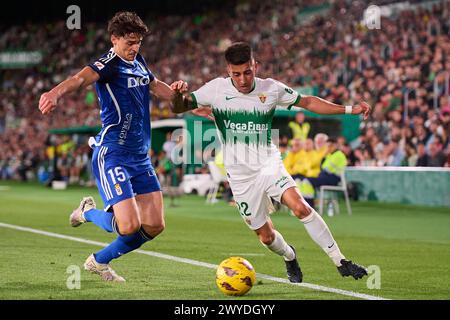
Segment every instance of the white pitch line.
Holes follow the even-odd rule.
[[[265,254],[263,253],[224,253],[230,256],[265,256]]]
[[[327,292],[368,300],[390,300],[382,297],[369,295],[350,291],[333,288],[307,283],[292,283],[286,279],[275,277],[269,275],[257,273],[257,277],[260,278],[276,282],[308,288],[314,290]],[[31,228],[8,224],[0,222],[0,227],[2,227],[17,230],[62,239],[88,244],[104,247],[108,245],[108,243],[99,242],[76,237],[69,236],[45,231]],[[218,265],[203,262],[191,259],[178,257],[156,252],[143,250],[134,250],[133,252],[164,259],[212,269],[216,269]]]

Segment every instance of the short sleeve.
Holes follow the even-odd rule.
[[[191,95],[194,105],[194,107],[198,107],[198,105],[203,105],[208,106],[212,105],[215,99],[217,93],[217,89],[219,82],[219,77],[208,82],[204,85],[195,91],[191,93]]]
[[[114,61],[114,57],[111,58],[103,57],[87,65],[89,66],[89,67],[99,74],[100,77],[98,81],[101,82],[107,82],[112,78],[116,71],[116,65]]]
[[[278,98],[277,105],[289,109],[300,101],[301,97],[302,96],[293,89],[278,81],[274,80],[273,81],[275,82],[277,93]]]

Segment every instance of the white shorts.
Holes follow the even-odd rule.
[[[281,163],[264,170],[251,179],[233,179],[232,176],[228,178],[229,183],[240,214],[251,230],[255,230],[261,228],[268,220],[270,213],[275,211],[271,198],[281,203],[281,197],[286,190],[292,187],[296,187],[296,183],[286,170],[283,164]]]

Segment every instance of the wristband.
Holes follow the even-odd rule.
[[[352,114],[352,109],[354,108],[350,105],[351,106],[345,106],[345,114]]]

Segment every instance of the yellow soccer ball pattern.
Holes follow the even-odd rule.
[[[255,283],[256,279],[256,273],[252,265],[245,259],[241,257],[231,257],[221,262],[216,273],[216,283],[220,291],[227,295],[237,296],[241,296],[247,293]]]

